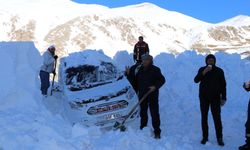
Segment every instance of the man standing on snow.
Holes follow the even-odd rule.
[[[222,105],[223,107],[226,102],[226,82],[223,70],[215,65],[216,63],[216,59],[214,55],[210,54],[206,57],[206,66],[199,69],[198,73],[194,79],[195,83],[200,83],[199,95],[200,99],[200,104],[202,123],[203,138],[201,142],[201,144],[205,144],[208,140],[208,115],[209,107],[211,107],[211,110],[215,126],[216,131],[217,141],[220,146],[224,146],[223,136],[222,132],[221,111],[221,107]]]
[[[140,111],[141,123],[140,127],[141,131],[145,126],[146,128],[148,121],[148,107],[149,107],[152,119],[152,124],[154,129],[155,137],[156,139],[160,139],[161,130],[160,127],[160,120],[158,99],[159,95],[159,90],[161,86],[165,83],[165,79],[163,75],[161,74],[161,70],[157,67],[153,65],[153,57],[148,54],[144,54],[142,57],[142,64],[139,68],[135,66],[129,70],[127,67],[126,72],[129,80],[138,94],[140,100],[148,91],[152,91],[152,93],[144,100],[140,106]]]
[[[55,61],[59,58],[57,57],[59,56],[55,55],[55,46],[51,45],[43,55],[43,65],[41,67],[40,73],[41,87],[41,91],[43,96],[47,97],[47,91],[50,85],[49,76],[50,78],[50,73],[56,74],[54,65]]]
[[[143,37],[141,36],[140,35],[139,40],[134,47],[134,52],[133,57],[135,62],[137,63],[141,63],[141,56],[145,54],[149,54],[149,47],[147,43],[145,42],[144,41]]]
[[[245,125],[246,129],[246,144],[244,145],[239,147],[239,150],[250,150],[250,102],[249,100],[248,109],[248,116],[247,121]],[[250,81],[246,83],[243,85],[243,86],[245,90],[249,92],[250,90]]]

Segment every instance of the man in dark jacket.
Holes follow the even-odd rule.
[[[209,107],[211,107],[211,110],[215,126],[217,139],[218,143],[220,146],[224,146],[223,136],[222,132],[221,111],[221,106],[225,105],[226,99],[226,83],[224,74],[223,70],[215,65],[216,63],[216,59],[214,55],[211,54],[206,57],[206,66],[200,68],[194,80],[196,84],[197,83],[200,83],[199,94],[200,100],[200,104],[202,123],[203,138],[201,142],[201,144],[205,144],[208,140],[208,115]]]
[[[147,126],[148,120],[148,107],[149,107],[152,119],[152,125],[154,129],[155,137],[156,139],[160,139],[161,130],[160,127],[160,120],[158,99],[159,95],[159,90],[161,86],[165,83],[165,79],[163,75],[161,74],[161,70],[157,67],[153,65],[153,57],[148,54],[144,54],[142,57],[142,65],[136,65],[131,68],[126,70],[130,83],[131,83],[138,94],[140,100],[149,90],[153,92],[147,97],[147,98],[140,106],[141,110],[140,111],[141,122],[140,129],[142,129]]]
[[[145,42],[144,41],[142,35],[141,37],[140,35],[139,40],[134,47],[134,53],[133,57],[135,62],[137,63],[141,63],[141,56],[145,54],[149,54],[149,47],[147,43]]]
[[[242,146],[239,147],[239,150],[250,150],[250,102],[249,100],[248,109],[248,116],[247,121],[245,125],[246,129],[246,144]],[[249,92],[250,90],[250,81],[246,83],[245,83],[243,87],[244,87],[245,90]]]

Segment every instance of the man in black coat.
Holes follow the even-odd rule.
[[[148,107],[149,107],[152,119],[152,125],[154,129],[155,137],[156,139],[160,139],[161,130],[160,127],[159,102],[158,98],[159,96],[159,90],[164,83],[165,83],[165,79],[163,75],[161,74],[161,70],[157,67],[153,65],[153,57],[148,54],[146,54],[142,56],[142,64],[133,66],[129,69],[127,67],[126,71],[128,76],[127,76],[130,82],[131,83],[138,94],[140,100],[149,90],[153,92],[145,99],[140,106],[141,110],[140,111],[141,122],[140,129],[142,129],[147,126],[148,120]]]
[[[196,84],[197,83],[200,83],[199,93],[202,124],[203,138],[201,142],[201,144],[205,144],[208,140],[208,115],[209,107],[211,107],[211,110],[215,126],[217,139],[218,143],[220,146],[224,146],[223,136],[222,132],[221,111],[221,106],[225,105],[226,99],[226,82],[223,70],[215,65],[216,63],[216,59],[214,55],[210,54],[206,57],[206,66],[200,68],[194,80]]]
[[[239,147],[239,150],[250,150],[250,102],[249,100],[248,109],[248,116],[247,121],[245,125],[246,129],[246,144]],[[250,81],[246,83],[245,82],[244,86],[243,86],[245,90],[249,92],[250,90]]]

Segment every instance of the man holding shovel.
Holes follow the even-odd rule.
[[[55,67],[55,63],[58,58],[57,54],[56,56],[55,54],[55,50],[56,50],[55,46],[51,45],[43,55],[43,63],[41,67],[40,73],[39,76],[40,74],[41,86],[41,92],[44,97],[47,97],[47,92],[50,85],[49,76],[50,78],[50,73],[53,73],[54,77],[56,74]]]
[[[135,72],[131,72],[127,67],[126,72],[131,83],[134,83],[135,88],[137,93],[138,93],[139,99],[142,99],[149,91],[151,92],[146,98],[140,105],[140,111],[141,123],[140,127],[141,131],[145,126],[146,128],[148,121],[148,116],[147,111],[148,113],[148,108],[149,106],[151,116],[152,118],[152,123],[154,130],[155,138],[160,140],[161,136],[160,121],[158,97],[159,97],[159,90],[164,83],[165,83],[165,79],[161,72],[161,70],[157,67],[153,65],[153,57],[148,54],[144,54],[142,57],[142,64],[140,68]]]

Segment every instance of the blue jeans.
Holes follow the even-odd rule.
[[[49,76],[50,74],[47,72],[41,70],[39,76],[40,74],[41,85],[41,89],[42,95],[47,95],[47,92],[50,85]]]

